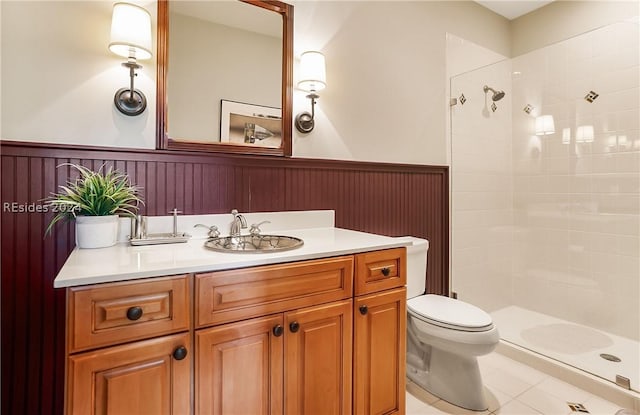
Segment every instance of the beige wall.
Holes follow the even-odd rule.
[[[508,21],[472,2],[295,2],[295,45],[297,54],[306,49],[319,48],[327,55],[328,87],[319,99],[317,128],[312,134],[295,137],[294,154],[301,157],[335,158],[415,163],[446,164],[446,131],[445,56],[446,32],[450,32],[507,55],[510,47]],[[2,1],[2,139],[145,148],[153,148],[155,144],[155,61],[146,61],[136,80],[136,86],[145,93],[149,102],[148,110],[139,117],[127,117],[117,112],[112,102],[116,90],[127,85],[129,75],[120,65],[121,59],[107,51],[112,1],[39,2]],[[309,102],[301,91],[295,91],[294,113],[309,109]],[[147,1],[140,3],[151,12],[155,22],[155,3]]]
[[[640,15],[640,2],[635,0],[619,1],[604,0],[598,1],[580,1],[560,0],[511,21],[511,31],[512,41],[511,56],[515,57],[551,44],[562,41],[605,25],[635,17]]]
[[[446,114],[448,110],[446,59],[447,31],[506,55],[510,48],[509,25],[507,20],[472,2],[302,2],[296,2],[296,30],[295,47],[297,55],[305,49],[319,49],[326,54],[328,87],[321,93],[316,112],[318,119],[315,130],[307,135],[294,134],[294,156],[433,164],[447,164]],[[302,93],[296,92],[294,109],[305,109],[310,105]]]
[[[184,15],[173,13],[170,20],[170,46],[167,91],[169,99],[168,125],[170,137],[195,139],[207,142],[220,142],[220,121],[221,99],[271,107],[281,107],[281,56],[282,42],[279,38],[231,27]],[[200,53],[208,49],[213,53]]]
[[[155,55],[151,60],[139,61],[143,66],[136,79],[136,88],[143,91],[148,101],[147,110],[140,116],[128,117],[118,112],[113,103],[114,94],[118,89],[129,85],[128,70],[120,65],[125,60],[108,51],[111,19],[112,2],[100,1],[71,1],[67,2],[49,1],[1,1],[1,77],[2,89],[1,138],[12,140],[141,148],[155,148]],[[155,4],[143,4],[151,13],[154,23],[156,12]]]
[[[558,40],[634,13],[638,3],[586,2],[558,2],[511,22],[471,1],[372,2],[323,1],[296,1],[295,6],[295,56],[308,49],[319,49],[326,54],[328,85],[318,102],[316,130],[304,136],[294,131],[294,155],[298,157],[330,158],[447,165],[447,111],[446,34],[450,33],[506,56]],[[155,60],[146,61],[135,82],[148,98],[148,110],[140,117],[127,117],[117,112],[112,103],[114,91],[127,84],[127,73],[120,65],[121,59],[107,50],[112,1],[43,2],[2,1],[2,139],[143,148],[153,148],[155,144]],[[309,109],[309,101],[301,91],[294,91],[294,114]],[[141,3],[151,12],[155,22],[155,2]]]

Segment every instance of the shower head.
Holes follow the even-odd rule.
[[[482,88],[486,94],[489,90],[493,92],[492,99],[495,102],[500,100],[505,97],[505,92],[500,90],[496,90],[486,85]]]

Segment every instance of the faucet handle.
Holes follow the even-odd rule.
[[[180,213],[184,213],[181,211],[180,211],[176,208],[174,208],[174,209],[166,213],[168,213],[174,215],[176,215]]]
[[[216,238],[220,236],[220,233],[216,225],[209,226],[202,224],[197,224],[193,226],[195,227],[202,227],[208,229],[209,229],[208,236],[214,238]]]
[[[264,224],[268,223],[272,223],[269,221],[263,221],[257,224],[252,224],[250,228],[250,233],[252,236],[256,236],[259,235],[261,231],[259,227]]]

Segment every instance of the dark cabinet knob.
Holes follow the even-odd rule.
[[[282,326],[278,324],[279,325],[274,326],[272,331],[273,331],[274,336],[279,337],[283,334],[284,330]]]
[[[383,267],[381,271],[383,275],[384,276],[386,277],[390,275],[390,268],[386,267]]]
[[[366,305],[362,305],[359,307],[359,311],[362,315],[366,315],[368,312],[368,307]]]
[[[179,360],[183,360],[187,355],[187,351],[186,347],[182,346],[180,346],[174,350],[173,355],[174,359]]]
[[[133,321],[137,320],[141,318],[143,314],[143,312],[142,308],[138,306],[133,306],[135,307],[130,307],[127,311],[126,315],[129,320]]]
[[[299,330],[300,326],[298,322],[294,321],[295,322],[290,323],[289,327],[291,332],[295,333]]]

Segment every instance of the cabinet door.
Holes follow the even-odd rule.
[[[405,396],[406,310],[406,288],[401,288],[355,298],[354,319],[355,323],[354,346],[354,414],[405,414]]]
[[[253,319],[202,330],[196,331],[196,362],[195,366],[196,400],[196,414],[211,415],[282,414],[283,384],[283,320],[282,313],[274,316]]]
[[[352,338],[352,299],[315,306],[285,314],[286,333],[285,340],[285,413],[292,415],[312,415],[351,414]]]
[[[188,334],[179,334],[79,354],[69,357],[67,413],[83,415],[94,414],[98,415],[143,414],[190,414],[190,338]]]

